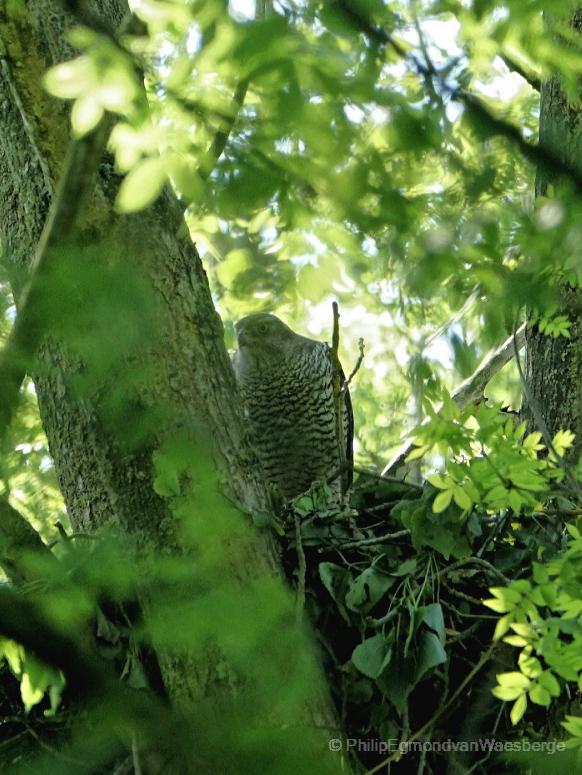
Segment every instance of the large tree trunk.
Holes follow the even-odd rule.
[[[527,330],[526,378],[531,401],[539,411],[551,436],[558,430],[568,428],[577,435],[570,455],[572,460],[577,460],[582,452],[582,290],[563,285],[560,289],[561,313],[567,315],[572,322],[569,338],[544,336],[535,325]],[[552,77],[542,85],[540,119],[540,144],[552,151],[569,165],[582,171],[582,125],[579,105],[570,104],[557,77]],[[536,195],[543,196],[552,180],[552,169],[539,169],[536,183]],[[579,33],[582,28],[582,10],[573,15],[572,25]],[[535,426],[534,408],[526,405],[525,412]]]
[[[103,303],[104,288],[94,293],[80,282],[68,286],[53,330],[48,330],[33,374],[45,430],[70,518],[76,531],[93,532],[106,526],[115,526],[140,558],[165,555],[183,555],[187,548],[169,498],[156,494],[154,463],[156,450],[185,437],[194,451],[188,473],[195,480],[191,502],[203,542],[216,508],[240,522],[245,518],[231,507],[233,498],[249,512],[265,512],[270,508],[248,444],[230,363],[224,346],[222,324],[213,306],[204,269],[185,229],[181,211],[173,195],[167,190],[153,208],[127,217],[115,213],[112,204],[119,182],[107,157],[101,163],[96,188],[80,219],[74,244],[63,258],[60,279],[84,267],[91,278],[105,275],[138,278],[137,305],[147,304],[151,323],[146,336],[131,336],[116,327],[134,324],[112,314],[112,331],[88,332],[86,339],[96,338],[96,351],[109,336],[112,349],[104,374],[83,359],[85,342],[71,351],[61,333],[75,327],[75,316],[86,320],[87,306]],[[5,251],[16,268],[27,268],[55,195],[55,185],[62,172],[70,134],[67,107],[43,92],[42,77],[47,68],[71,55],[63,34],[72,22],[53,0],[29,0],[14,18],[0,9],[0,225]],[[206,702],[210,713],[218,715],[242,677],[225,675],[225,663],[215,642],[201,652],[157,649],[166,690],[174,703],[192,708]],[[246,528],[225,536],[220,570],[226,582],[247,593],[256,578],[281,576],[276,553],[270,534]],[[295,725],[328,724],[333,715],[319,691],[317,700],[302,700],[305,717],[292,719]],[[100,0],[93,3],[94,12],[117,27],[128,9],[123,0]],[[261,596],[257,597],[254,616],[261,617]],[[132,399],[116,405],[117,392]],[[291,722],[271,717],[268,723]],[[322,759],[319,771],[328,771]]]

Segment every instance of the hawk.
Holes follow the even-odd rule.
[[[254,443],[266,478],[284,498],[291,499],[307,490],[314,481],[327,481],[333,492],[340,495],[351,485],[353,461],[353,415],[348,389],[340,396],[340,432],[336,423],[336,398],[331,348],[326,344],[297,334],[277,317],[267,313],[254,313],[240,320],[235,326],[239,347],[233,358],[234,371],[250,423]],[[340,369],[340,386],[345,381]],[[340,441],[343,449],[340,454]]]

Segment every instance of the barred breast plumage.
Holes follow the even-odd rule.
[[[339,494],[343,475],[343,490],[351,481],[353,423],[349,393],[343,396],[340,409],[344,454],[340,455],[336,418],[333,369],[330,349],[327,344],[298,335],[275,316],[265,313],[256,313],[238,321],[236,328],[239,347],[233,359],[234,370],[251,427],[254,442],[267,480],[273,484],[284,497],[292,498],[307,490],[315,480],[328,480],[337,472],[337,478],[330,485]]]

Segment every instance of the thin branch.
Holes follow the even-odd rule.
[[[485,387],[495,374],[509,362],[514,355],[514,337],[512,334],[506,341],[485,358],[474,373],[455,390],[452,397],[456,404],[461,408],[477,401],[482,398]],[[526,324],[524,323],[516,331],[517,345],[520,350],[525,346],[525,338]]]
[[[226,147],[228,140],[245,99],[251,78],[250,75],[240,81],[235,90],[233,97],[233,109],[228,116],[224,117],[224,122],[221,128],[217,131],[203,160],[198,171],[199,176],[203,181],[208,179],[224,151]],[[255,19],[261,19],[266,18],[268,7],[266,0],[257,0],[256,5]]]
[[[333,318],[333,324],[332,345],[330,354],[332,366],[334,403],[335,411],[336,433],[340,465],[340,469],[344,472],[346,464],[346,454],[343,427],[341,406],[342,398],[342,371],[339,359],[339,308],[338,304],[335,300],[332,304]],[[340,481],[343,497],[344,482],[344,478],[342,476]]]
[[[393,620],[399,615],[400,611],[399,607],[395,607],[382,617],[377,619],[371,619],[369,622],[370,626],[377,628],[385,625],[389,623]]]
[[[302,542],[301,527],[301,520],[297,514],[294,518],[295,528],[295,538],[298,567],[298,577],[296,593],[296,620],[299,624],[302,620],[305,604],[306,568],[306,560]]]
[[[47,744],[38,734],[32,726],[25,722],[26,731],[36,742],[39,746],[41,748],[55,758],[68,763],[74,765],[75,769],[79,771],[79,768],[86,769],[87,762],[77,758],[72,757],[54,747]]]
[[[69,686],[87,703],[107,697],[118,708],[124,709],[128,718],[146,721],[157,743],[163,746],[178,718],[170,715],[165,707],[149,692],[137,692],[121,682],[110,661],[100,656],[82,632],[76,633],[69,628],[65,634],[62,628],[56,627],[43,609],[29,596],[0,586],[0,634],[14,640],[45,663],[61,669],[65,675]]]
[[[444,576],[455,570],[468,565],[476,565],[481,567],[486,571],[495,576],[506,585],[510,585],[510,580],[500,571],[493,565],[487,561],[479,557],[470,556],[457,561],[440,571],[438,576]]]
[[[353,379],[359,370],[362,364],[363,360],[365,356],[365,343],[363,338],[359,338],[358,342],[359,354],[358,358],[354,367],[349,375],[347,379],[345,379],[341,388],[341,395],[345,394],[349,387]]]
[[[495,350],[486,356],[472,375],[462,383],[451,395],[452,400],[462,409],[472,403],[476,402],[482,398],[485,387],[495,374],[513,358],[515,354],[515,341],[520,349],[525,345],[525,336],[526,324],[522,324],[515,333],[515,340],[513,334]],[[405,463],[405,459],[413,446],[412,442],[408,441],[398,450],[381,472],[381,476],[393,473]]]
[[[414,52],[409,51],[387,32],[373,23],[347,0],[338,0],[338,5],[344,12],[348,21],[363,34],[377,45],[389,47],[403,60],[410,63],[417,74],[425,79],[429,78],[438,80],[440,92],[463,105],[469,114],[487,128],[491,135],[498,135],[504,137],[517,145],[522,155],[533,164],[552,169],[557,174],[566,177],[574,184],[577,190],[582,190],[582,173],[566,162],[549,146],[533,145],[524,138],[519,129],[510,123],[494,115],[480,98],[457,86],[453,86],[447,82],[445,76],[430,63],[423,63]]]
[[[410,536],[410,529],[404,529],[395,532],[371,538],[352,541],[335,546],[332,547],[333,549],[342,550],[350,548],[365,547],[388,542]],[[323,553],[329,550],[326,546],[320,549],[319,548],[319,553]]]
[[[56,563],[56,559],[49,549],[43,542],[38,534],[22,514],[12,507],[6,498],[0,496],[0,565],[9,579],[16,584],[33,581],[37,578],[27,562],[30,555],[35,554],[49,562]]]
[[[233,98],[233,102],[234,108],[229,116],[225,120],[223,125],[216,133],[198,171],[198,175],[203,181],[208,179],[224,151],[226,147],[228,140],[245,99],[249,84],[249,79],[247,78],[240,82],[236,88]]]
[[[132,737],[132,741],[131,745],[132,755],[133,771],[134,775],[142,775],[143,771],[141,766],[141,762],[139,748],[135,731]]]
[[[403,742],[410,743],[422,737],[454,704],[458,698],[462,694],[473,679],[487,663],[495,650],[499,646],[499,642],[494,642],[483,654],[480,659],[453,693],[443,707],[425,724]],[[401,754],[399,750],[365,773],[368,775],[374,775],[386,767],[392,762],[400,758]]]
[[[542,83],[540,78],[534,72],[529,70],[524,67],[512,57],[505,53],[498,53],[499,58],[501,59],[509,70],[514,72],[521,76],[535,91],[540,92]]]
[[[422,486],[412,482],[404,482],[399,478],[395,476],[381,474],[376,471],[371,471],[361,467],[354,466],[354,472],[360,474],[358,475],[363,476],[382,482],[389,482],[414,489],[421,490]]]

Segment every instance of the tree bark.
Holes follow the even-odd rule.
[[[184,555],[189,549],[169,499],[155,492],[155,454],[178,437],[192,445],[193,499],[202,541],[215,508],[233,514],[232,499],[249,512],[267,512],[270,506],[249,445],[219,316],[214,309],[204,268],[185,228],[181,208],[168,190],[150,210],[127,216],[118,215],[112,207],[119,181],[107,156],[100,166],[97,185],[80,218],[74,244],[64,252],[60,279],[84,266],[91,277],[112,271],[114,277],[135,277],[140,294],[137,304],[147,304],[152,325],[147,337],[130,336],[115,326],[107,333],[113,353],[103,375],[95,365],[88,375],[82,347],[72,350],[59,332],[75,327],[75,315],[84,320],[87,306],[104,302],[85,288],[68,286],[33,368],[41,415],[68,512],[75,530],[92,533],[110,525],[123,535],[137,558]],[[26,271],[48,214],[69,145],[69,121],[67,107],[44,92],[41,79],[46,69],[72,55],[64,34],[74,21],[52,0],[29,0],[15,17],[0,9],[0,229],[4,250],[18,279]],[[196,653],[162,647],[157,650],[166,690],[174,704],[192,708],[205,703],[215,715],[233,699],[233,687],[241,687],[241,678],[231,667],[225,678],[225,661],[215,643]],[[277,554],[270,532],[244,528],[224,537],[221,573],[228,584],[245,591],[260,577],[282,578]],[[328,725],[334,716],[325,693],[317,690],[305,698],[303,718],[292,719],[298,726]],[[93,12],[117,28],[128,9],[124,0],[94,0]],[[132,397],[130,402],[115,406],[116,390]],[[269,718],[271,725],[290,720]],[[329,734],[318,734],[323,745]],[[329,771],[322,759],[320,771]]]
[[[544,336],[536,326],[527,329],[526,342],[526,379],[531,402],[535,404],[552,437],[558,430],[568,428],[576,434],[574,445],[569,455],[570,460],[577,460],[582,453],[582,391],[580,386],[582,377],[582,290],[563,284],[560,288],[560,313],[568,316],[572,324],[569,338]],[[540,117],[540,144],[554,152],[561,160],[582,172],[582,126],[579,106],[570,103],[556,76],[542,83]],[[543,196],[553,179],[552,170],[547,168],[538,170],[536,185],[536,195]],[[582,28],[582,11],[578,10],[573,16],[572,25],[579,33]],[[525,406],[525,414],[535,426],[532,406]]]

